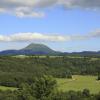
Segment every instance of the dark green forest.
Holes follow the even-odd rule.
[[[94,95],[89,93],[91,92],[85,88],[83,91],[76,92],[72,91],[66,92],[59,92],[56,87],[57,83],[56,84],[55,78],[71,78],[72,75],[98,75],[98,81],[100,78],[100,58],[86,57],[66,57],[68,56],[60,57],[51,57],[47,56],[42,58],[43,57],[35,57],[31,56],[23,58],[19,58],[10,56],[1,56],[0,59],[0,85],[2,86],[15,87],[18,89],[14,91],[7,90],[9,91],[0,91],[0,100],[100,100],[100,95],[99,93]]]

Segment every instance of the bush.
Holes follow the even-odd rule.
[[[70,74],[68,75],[67,76],[68,79],[72,79],[72,75]]]
[[[90,96],[90,91],[88,89],[84,89],[82,93],[83,93],[83,96],[88,97]]]
[[[100,75],[99,73],[97,80],[100,80]]]

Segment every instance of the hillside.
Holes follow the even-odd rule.
[[[0,55],[56,55],[60,53],[58,52],[53,50],[47,46],[43,44],[37,44],[33,43],[31,44],[30,44],[24,48],[19,50],[8,50],[2,51],[1,50]]]
[[[20,50],[22,50],[27,51],[25,50],[30,50],[35,53],[38,54],[50,54],[55,53],[57,52],[53,50],[47,46],[43,44],[38,44],[32,43],[26,47]]]

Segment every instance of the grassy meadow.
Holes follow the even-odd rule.
[[[59,78],[55,79],[57,80],[57,86],[59,90],[64,92],[72,90],[77,91],[82,91],[84,89],[89,89],[91,93],[97,94],[96,93],[100,92],[100,81],[95,80],[98,78],[95,76],[86,76],[78,75],[74,75],[72,79],[63,78]],[[13,87],[0,86],[0,90],[6,91],[7,90],[13,90],[11,91],[18,89]]]
[[[58,85],[58,89],[65,92],[66,91],[72,90],[76,91],[80,91],[84,89],[89,89],[91,93],[95,93],[93,94],[100,92],[100,81],[95,80],[98,78],[95,76],[87,76],[75,75],[74,74],[73,79],[59,78],[57,80]]]
[[[9,90],[13,91],[18,89],[13,87],[12,87],[0,86],[0,90],[4,91]]]

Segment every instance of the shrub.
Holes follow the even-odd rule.
[[[100,80],[100,75],[99,73],[97,80]]]

